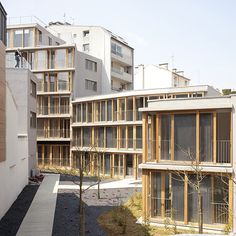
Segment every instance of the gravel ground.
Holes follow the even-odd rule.
[[[97,221],[97,217],[106,211],[110,210],[113,206],[117,206],[122,202],[124,202],[138,189],[134,188],[122,188],[118,189],[100,189],[100,199],[97,198],[97,190],[94,189],[88,190],[83,194],[83,198],[85,205],[85,209],[86,235],[91,236],[104,236],[106,235],[99,225]],[[78,235],[79,231],[79,215],[78,211],[79,207],[79,197],[78,199],[79,191],[77,190],[73,190],[59,189],[58,192],[56,207],[54,220],[53,231],[53,236],[62,236],[67,235],[71,236]],[[60,180],[60,184],[73,184],[71,177],[67,176],[61,176]],[[87,182],[91,182],[91,177],[84,180]]]
[[[22,191],[16,200],[7,212],[0,222],[0,235],[3,236],[15,236],[24,218],[38,189],[39,185],[27,185]]]

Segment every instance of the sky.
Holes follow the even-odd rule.
[[[184,72],[186,77],[191,78],[191,85],[202,84],[207,84],[219,89],[229,88],[236,89],[236,0],[121,0],[117,1],[105,0],[17,0],[0,0],[2,4],[7,12],[9,17],[26,16],[36,16],[46,23],[53,21],[67,21],[71,23],[83,25],[100,25],[110,30],[114,33],[124,38],[135,50],[135,65],[144,64],[152,64],[169,63],[170,68],[176,68]]]

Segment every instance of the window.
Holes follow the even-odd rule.
[[[89,51],[89,44],[83,44],[83,51]]]
[[[83,31],[83,37],[88,37],[89,35],[89,30],[85,30],[87,31]]]
[[[31,85],[30,89],[30,93],[35,99],[36,97],[36,83],[31,80],[31,84],[30,87]]]
[[[97,62],[96,62],[86,59],[85,62],[85,66],[87,70],[91,70],[92,71],[97,72]]]
[[[12,46],[17,47],[22,47],[23,41],[23,30],[15,30],[14,33],[14,39],[13,43],[14,45]]]
[[[48,45],[52,45],[52,38],[48,37]]]
[[[85,79],[85,89],[93,91],[97,91],[97,82]]]
[[[111,52],[115,54],[120,56],[121,58],[123,56],[122,51],[122,47],[114,43],[111,43]]]
[[[36,113],[34,112],[30,112],[30,127],[32,128],[36,128]]]
[[[22,46],[26,47],[30,47],[33,46],[33,29],[24,29],[24,45]]]
[[[38,32],[38,39],[40,45],[42,42],[42,33],[39,29]]]

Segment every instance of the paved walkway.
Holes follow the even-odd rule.
[[[24,219],[17,233],[17,236],[51,236],[53,227],[55,209],[57,197],[57,192],[55,183],[59,183],[60,174],[51,174],[49,175],[45,175],[44,179],[39,188]]]
[[[100,189],[110,189],[129,188],[141,188],[142,186],[141,180],[127,179],[124,179],[120,180],[116,180],[108,182],[101,182],[100,185]],[[79,185],[73,184],[59,184],[59,180],[55,186],[54,191],[57,192],[57,189],[79,189]],[[93,182],[89,183],[89,184],[85,182],[84,184],[83,182],[83,189],[85,189],[89,187],[91,185],[95,183]],[[97,189],[97,184],[93,186],[89,189]]]

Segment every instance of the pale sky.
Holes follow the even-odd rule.
[[[135,65],[142,64],[158,64],[167,62],[179,70],[184,70],[186,76],[190,78],[192,85],[201,84],[208,84],[220,89],[225,88],[232,88],[236,89],[236,0],[122,0],[116,1],[104,0],[15,0],[0,0],[10,17],[35,15],[46,23],[53,21],[64,21],[64,13],[66,21],[77,24],[92,25],[100,25],[123,37],[135,50]]]

